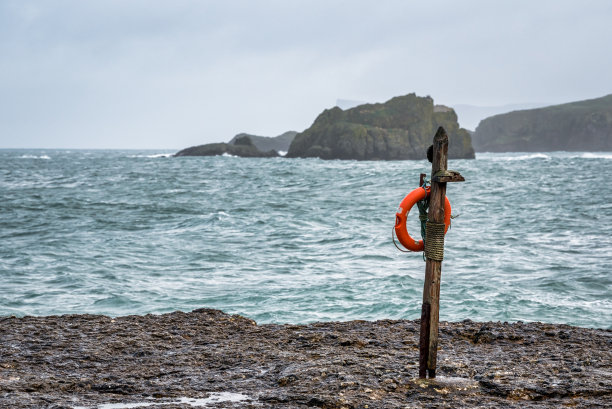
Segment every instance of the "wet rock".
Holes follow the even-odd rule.
[[[0,408],[69,408],[78,407],[95,408],[102,404],[164,403],[164,407],[189,407],[178,403],[181,398],[207,399],[217,393],[229,393],[227,400],[216,400],[209,407],[246,408],[423,408],[507,407],[511,408],[606,407],[612,399],[612,331],[537,323],[480,323],[469,320],[456,323],[441,322],[437,379],[418,380],[419,321],[392,320],[315,323],[308,325],[258,325],[250,319],[213,310],[200,309],[193,312],[111,318],[92,315],[73,315],[46,317],[0,317]],[[230,401],[238,393],[242,400]]]
[[[280,377],[277,382],[279,386],[286,386],[290,384],[295,383],[298,379],[297,375],[292,374],[285,376]]]
[[[489,326],[483,325],[479,330],[473,337],[473,341],[475,344],[482,343],[490,344],[498,338],[498,335],[491,330]]]

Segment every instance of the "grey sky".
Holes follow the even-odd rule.
[[[47,0],[0,0],[0,148],[162,148],[171,150],[208,142],[227,141],[239,131],[271,136],[290,130],[305,130],[322,110],[333,106],[338,98],[376,102],[412,92],[433,97],[436,103],[488,106],[521,103],[560,103],[612,94],[612,1],[357,1],[257,1]]]

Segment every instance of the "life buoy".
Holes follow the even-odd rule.
[[[416,252],[421,252],[424,248],[423,240],[416,240],[411,237],[407,230],[406,225],[407,217],[410,211],[415,204],[429,196],[430,192],[430,188],[419,187],[408,194],[402,201],[396,214],[395,231],[397,238],[403,246],[409,250]],[[444,213],[445,234],[450,225],[451,215],[451,206],[448,197],[445,196]]]

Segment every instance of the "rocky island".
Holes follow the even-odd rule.
[[[260,325],[247,318],[207,308],[187,313],[181,312],[159,315],[112,317],[97,315],[73,315],[38,317],[0,317],[0,408],[137,408],[141,407],[170,408],[212,407],[219,408],[471,408],[609,408],[612,401],[612,331],[541,323],[459,322],[441,322],[437,378],[432,380],[418,380],[419,338],[419,321],[394,320],[311,323],[307,325],[275,324]]]
[[[244,133],[239,134],[233,137],[229,142],[230,145],[236,144],[241,138],[248,137],[256,148],[264,152],[274,150],[278,152],[284,152],[286,153],[297,132],[293,131],[288,131],[275,137],[260,136]]]
[[[476,150],[480,152],[507,152],[514,151],[523,152],[570,151],[612,151],[612,94],[605,97],[535,109],[523,110],[492,116],[481,121],[473,134],[473,143]]]
[[[269,137],[253,135],[245,133],[241,133],[235,136],[227,143],[213,143],[196,146],[184,149],[176,153],[174,156],[210,156],[229,155],[243,157],[276,157],[280,156],[279,152],[287,152],[290,144],[297,133],[294,131],[289,131],[275,137]]]
[[[196,146],[184,149],[176,153],[174,156],[178,157],[185,156],[211,156],[228,155],[244,157],[275,157],[279,156],[278,152],[271,150],[265,152],[258,149],[248,135],[236,137],[232,143],[214,143]]]
[[[317,117],[312,126],[295,136],[286,157],[318,157],[322,159],[391,160],[414,159],[423,159],[438,126],[444,127],[449,136],[449,158],[454,159],[464,158],[471,159],[475,157],[468,131],[459,127],[456,113],[452,108],[434,104],[432,97],[419,97],[413,94],[393,98],[385,103],[380,104],[365,104],[346,110],[336,107],[326,110]]]

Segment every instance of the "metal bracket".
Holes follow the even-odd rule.
[[[465,181],[464,177],[458,172],[453,170],[440,170],[436,172],[432,178],[432,182],[444,183],[449,182],[461,182]]]

